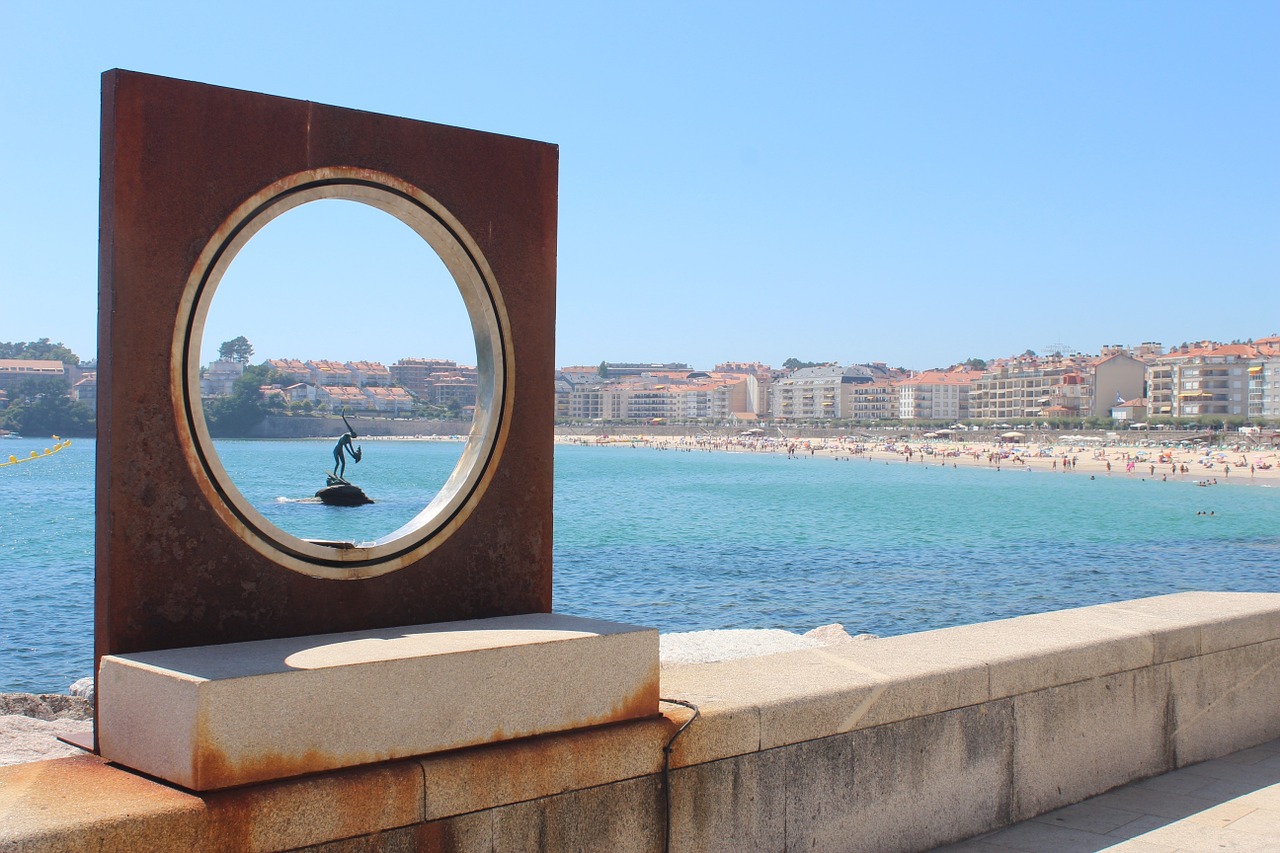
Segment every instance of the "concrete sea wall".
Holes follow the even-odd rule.
[[[472,422],[457,420],[421,420],[355,417],[349,417],[350,424],[362,436],[392,436],[401,437],[424,436],[468,436]],[[269,416],[253,428],[250,437],[264,439],[337,438],[346,430],[341,419],[336,417],[305,417]]]
[[[1030,817],[1130,782],[1280,737],[1280,593],[1184,593],[889,638],[724,662],[664,668],[661,695],[697,704],[701,714],[673,744],[669,777],[663,778],[663,747],[693,712],[664,702],[662,717],[195,796],[84,756],[0,768],[0,851],[127,850],[131,849],[369,851],[662,851],[670,828],[671,851],[921,851]]]

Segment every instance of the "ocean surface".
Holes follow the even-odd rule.
[[[1229,484],[1207,487],[1118,475],[1090,480],[1088,474],[838,460],[820,457],[563,446],[556,449],[555,608],[564,612],[652,625],[665,632],[718,628],[780,628],[799,632],[837,621],[848,629],[886,636],[1036,612],[1187,590],[1280,591],[1280,489]],[[77,440],[60,454],[0,469],[0,691],[61,692],[92,669],[94,441]],[[364,442],[364,461],[346,472],[379,502],[359,509],[336,509],[299,501],[323,485],[323,471],[332,465],[331,441],[220,441],[218,452],[246,495],[271,519],[294,534],[369,539],[388,534],[422,508],[457,460],[460,442]],[[0,459],[51,446],[50,440],[0,441]]]

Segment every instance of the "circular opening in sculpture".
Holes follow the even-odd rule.
[[[434,249],[399,219],[369,205],[340,199],[324,199],[300,205],[271,220],[236,254],[215,290],[202,332],[200,393],[206,424],[222,466],[243,497],[272,524],[306,541],[373,542],[410,522],[448,480],[470,431],[476,402],[476,349],[466,308],[454,278]]]
[[[189,462],[213,509],[243,540],[281,565],[316,577],[351,579],[375,576],[404,567],[432,550],[463,522],[483,493],[504,443],[510,397],[506,315],[497,285],[477,245],[448,211],[422,191],[388,175],[357,169],[322,169],[295,175],[264,189],[241,205],[214,234],[190,274],[175,334],[174,395]],[[372,359],[300,359],[260,350],[265,359],[252,359],[250,335],[232,335],[245,311],[211,311],[219,285],[248,241],[281,215],[317,200],[332,204],[329,200],[360,203],[394,217],[423,239],[435,254],[424,262],[447,270],[469,320],[467,352],[474,352],[474,367],[444,354],[404,355],[394,380],[387,366]],[[244,429],[234,421],[245,399],[274,414],[277,428],[315,433],[318,423],[331,427],[327,442],[306,442],[307,449],[280,446],[280,458],[316,454],[306,474],[318,487],[313,495],[267,496],[245,467],[272,456],[261,444],[247,449],[214,437]],[[381,297],[363,282],[351,286],[348,300],[316,291],[337,339],[346,323],[374,332],[396,328],[413,309]],[[358,477],[362,471],[379,484],[375,459],[394,468],[399,498],[416,487],[426,503],[415,511],[363,508],[361,503],[378,500],[377,487],[366,493]],[[322,530],[263,499],[325,504],[329,525]],[[457,442],[445,448],[438,441],[414,454],[407,442],[377,441],[394,435],[434,433],[452,434]],[[293,317],[276,305],[271,322],[284,326],[309,321],[300,306]],[[370,531],[354,521],[362,511],[395,529]],[[437,422],[415,430],[395,418],[425,415]],[[292,340],[287,334],[266,332],[268,340]],[[429,270],[424,270],[423,288],[430,286]]]

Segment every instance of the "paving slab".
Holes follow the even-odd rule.
[[[1101,795],[971,839],[935,849],[932,853],[1165,853],[1195,853],[1208,850],[1247,853],[1272,853],[1280,849],[1280,739],[1222,757],[1123,786]]]

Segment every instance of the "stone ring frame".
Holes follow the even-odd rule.
[[[316,578],[348,580],[376,577],[412,564],[441,544],[471,513],[491,480],[504,446],[511,419],[513,366],[509,319],[495,278],[479,247],[456,218],[425,191],[391,175],[361,168],[323,167],[295,173],[264,188],[240,204],[210,238],[187,279],[177,316],[172,349],[171,386],[181,448],[207,501],[219,518],[253,549],[283,567]],[[421,512],[399,529],[368,544],[304,540],[286,532],[265,519],[240,493],[220,462],[205,423],[199,391],[200,345],[204,325],[217,285],[240,249],[267,223],[297,206],[326,198],[362,202],[398,218],[424,239],[438,254],[458,286],[471,321],[476,346],[478,382],[475,419],[459,460],[443,487]]]

